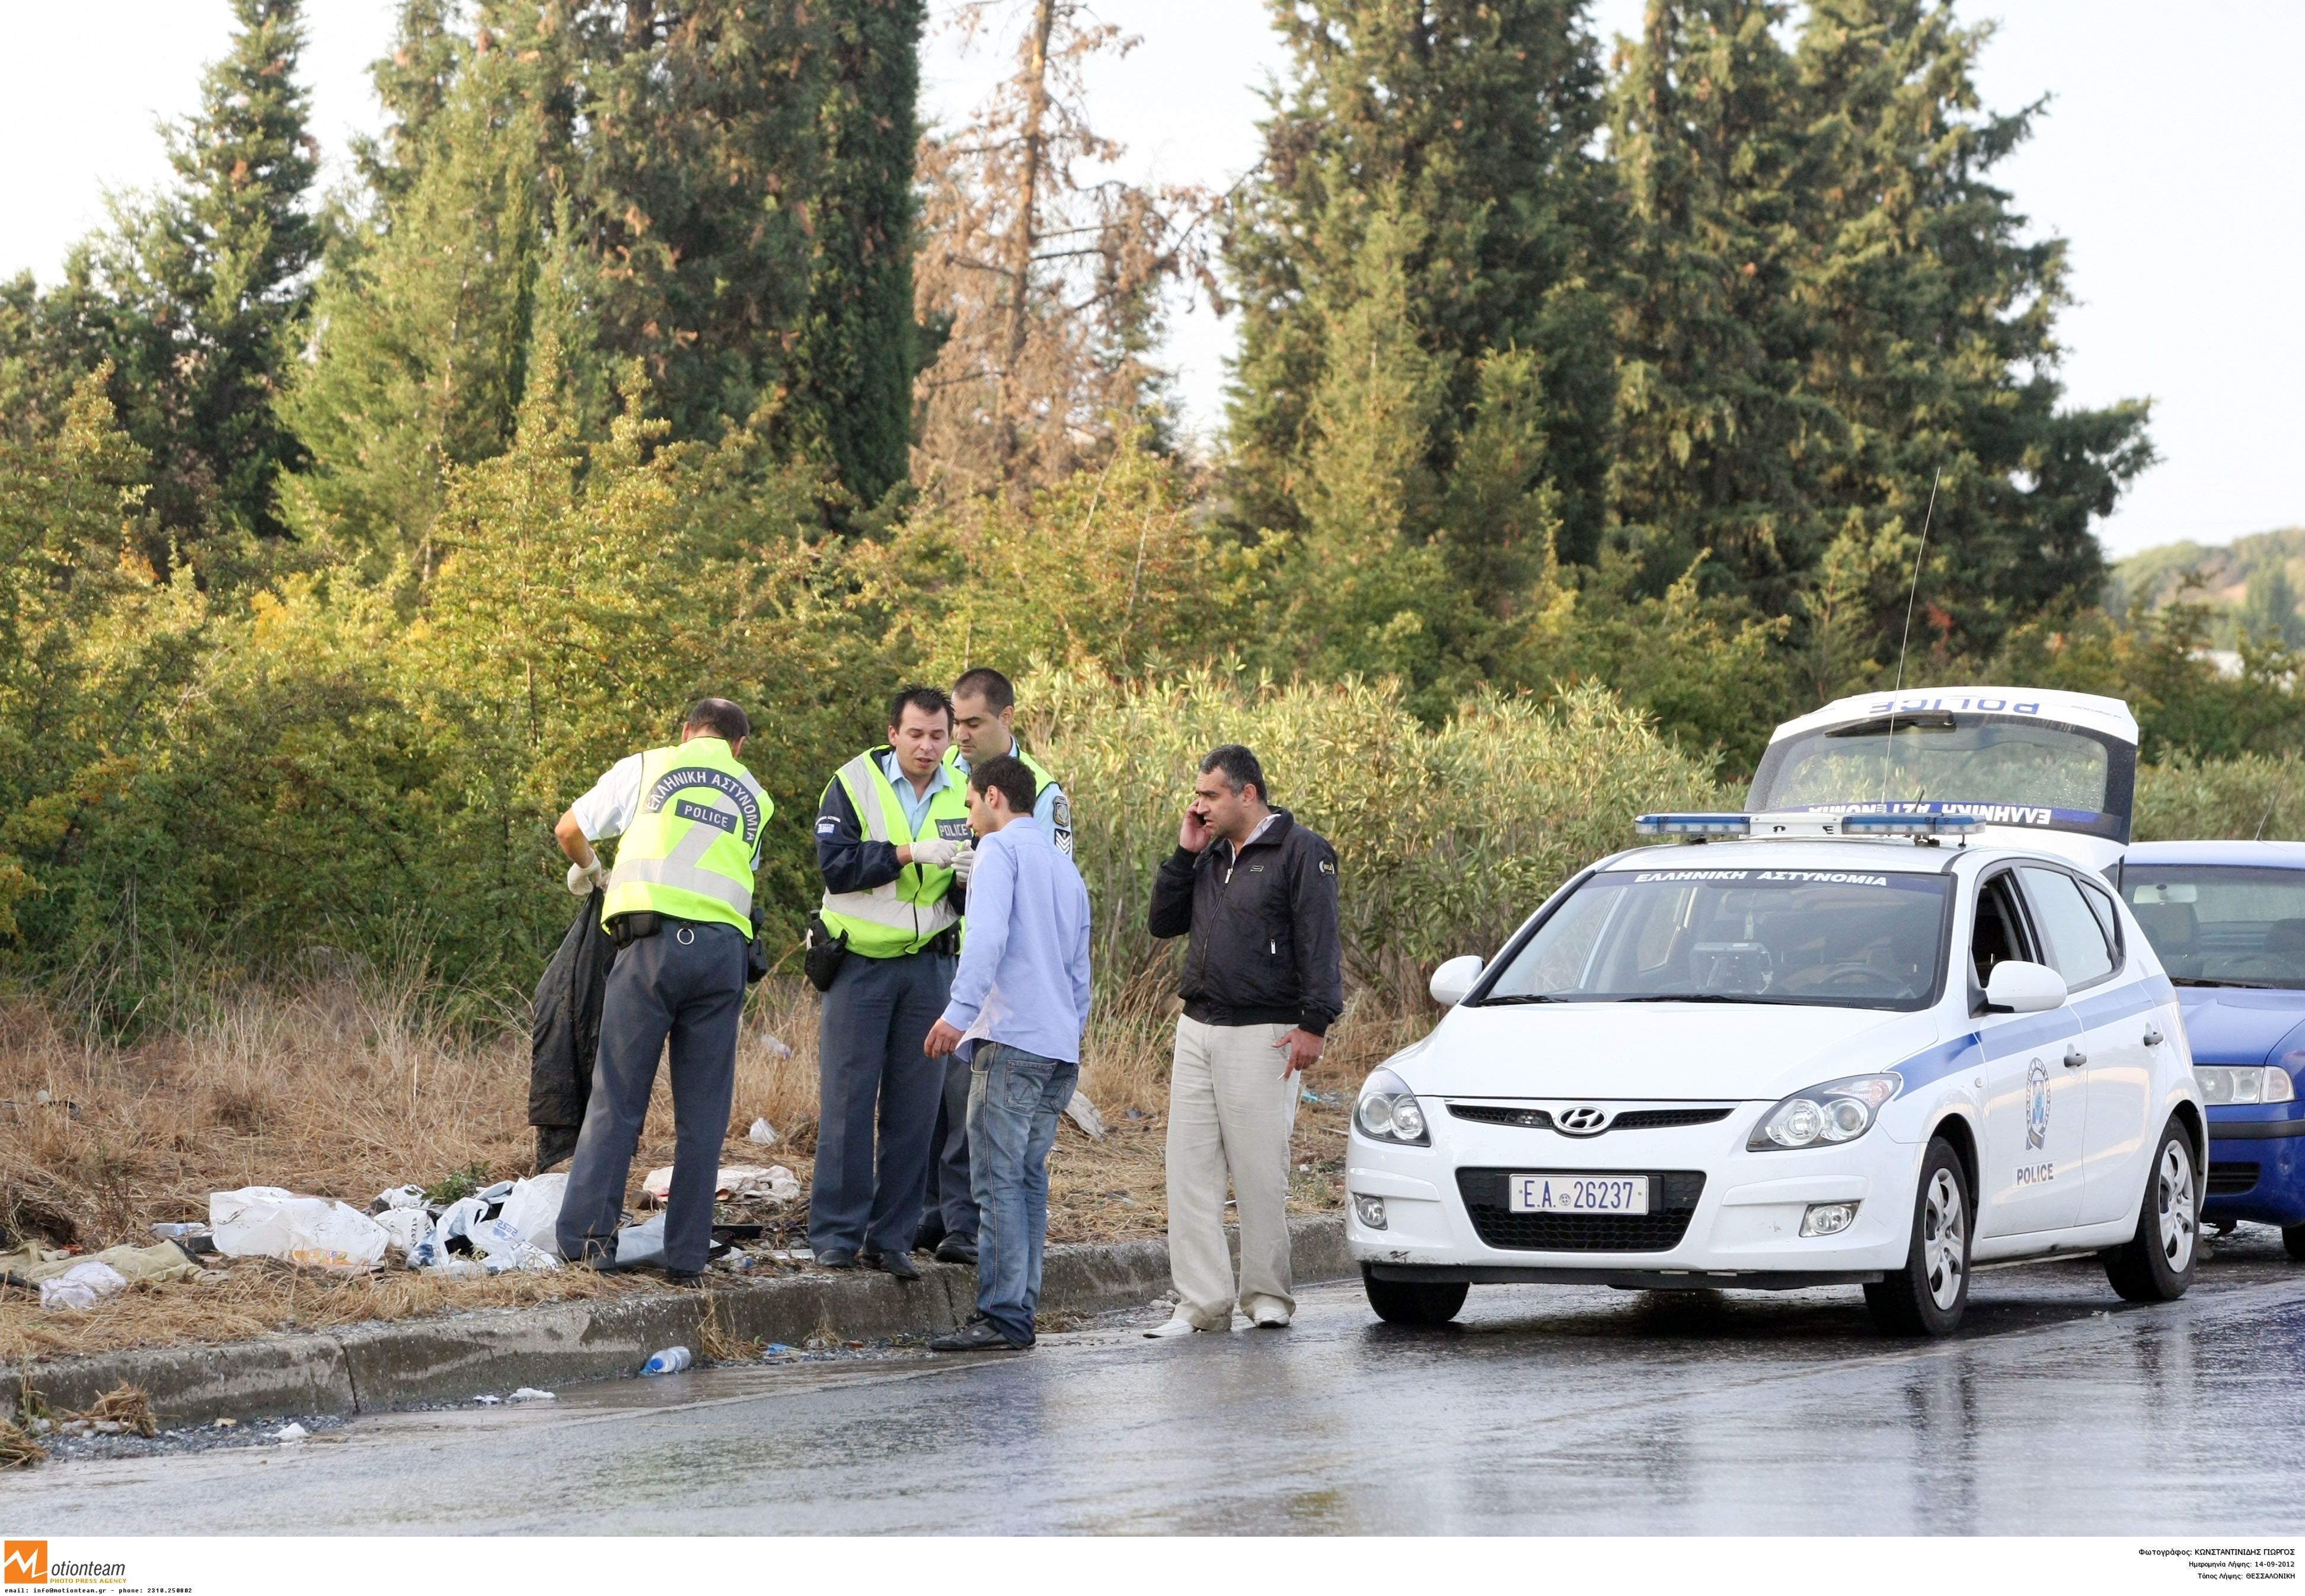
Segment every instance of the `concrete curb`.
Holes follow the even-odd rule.
[[[0,1371],[5,1387],[26,1381],[56,1411],[84,1408],[123,1381],[146,1390],[164,1423],[311,1413],[348,1414],[412,1404],[462,1400],[479,1394],[634,1374],[653,1350],[676,1344],[695,1346],[707,1316],[716,1312],[724,1335],[796,1345],[822,1331],[853,1341],[952,1329],[974,1308],[974,1271],[965,1266],[924,1263],[923,1280],[907,1285],[879,1273],[802,1274],[684,1292],[472,1312],[434,1319],[368,1323],[330,1332],[285,1335],[217,1346],[148,1349],[47,1361]],[[1042,1309],[1092,1313],[1147,1303],[1170,1286],[1165,1240],[1051,1247],[1044,1263]],[[1317,1215],[1291,1219],[1293,1272],[1306,1284],[1353,1274],[1340,1215]]]

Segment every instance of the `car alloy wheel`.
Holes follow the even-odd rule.
[[[1961,1297],[1966,1254],[1966,1214],[1961,1185],[1951,1170],[1940,1168],[1934,1172],[1927,1192],[1922,1229],[1927,1286],[1935,1303],[1942,1311],[1951,1311]]]
[[[2182,1275],[2190,1266],[2196,1244],[2198,1228],[2193,1168],[2190,1154],[2182,1138],[2173,1138],[2165,1144],[2157,1171],[2156,1195],[2159,1244],[2162,1255],[2172,1273]]]

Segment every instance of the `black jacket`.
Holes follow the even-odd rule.
[[[542,976],[534,994],[529,1121],[537,1132],[537,1171],[540,1174],[572,1153],[585,1114],[598,1053],[606,977],[617,952],[601,923],[603,896],[595,887]]]
[[[1180,847],[1158,870],[1151,898],[1149,930],[1156,938],[1190,935],[1179,989],[1188,1016],[1208,1024],[1290,1023],[1322,1036],[1343,1009],[1336,853],[1330,844],[1280,809],[1272,825],[1235,858],[1229,845],[1219,842],[1197,855]]]

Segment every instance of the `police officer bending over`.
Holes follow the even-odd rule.
[[[835,1269],[866,1263],[901,1278],[919,1278],[907,1254],[921,1220],[931,1138],[945,1074],[942,1061],[925,1056],[922,1044],[947,1003],[955,973],[964,890],[952,867],[972,838],[963,782],[944,760],[953,727],[952,703],[940,688],[917,685],[901,689],[889,706],[889,743],[863,752],[839,768],[825,789],[815,831],[825,896],[811,937],[810,975],[824,992],[820,1031],[821,1109],[809,1224],[809,1242],[818,1262]]]
[[[610,1268],[633,1157],[668,1036],[676,1150],[665,1229],[664,1264],[674,1283],[696,1284],[707,1262],[719,1164],[732,1105],[736,1039],[744,1004],[753,884],[770,799],[737,757],[750,729],[744,712],[728,700],[705,699],[690,710],[678,744],[653,749],[619,761],[558,820],[555,835],[570,860],[569,889],[581,894],[605,884],[604,925],[618,948],[605,989],[596,1074],[556,1230],[562,1256]],[[591,842],[621,835],[614,872],[605,872]]]

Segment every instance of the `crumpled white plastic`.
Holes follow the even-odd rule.
[[[210,1227],[217,1251],[227,1256],[272,1257],[303,1266],[344,1269],[369,1269],[380,1263],[391,1238],[375,1220],[344,1203],[316,1197],[302,1197],[278,1187],[251,1187],[210,1194]]]
[[[76,1266],[40,1283],[40,1305],[43,1310],[93,1308],[98,1301],[126,1288],[127,1278],[108,1264],[92,1261]]]
[[[800,1189],[795,1175],[781,1164],[765,1167],[742,1165],[718,1167],[715,1196],[725,1199],[750,1198],[783,1201],[797,1198]],[[642,1182],[643,1196],[659,1206],[667,1201],[673,1173],[672,1166],[650,1170]]]

